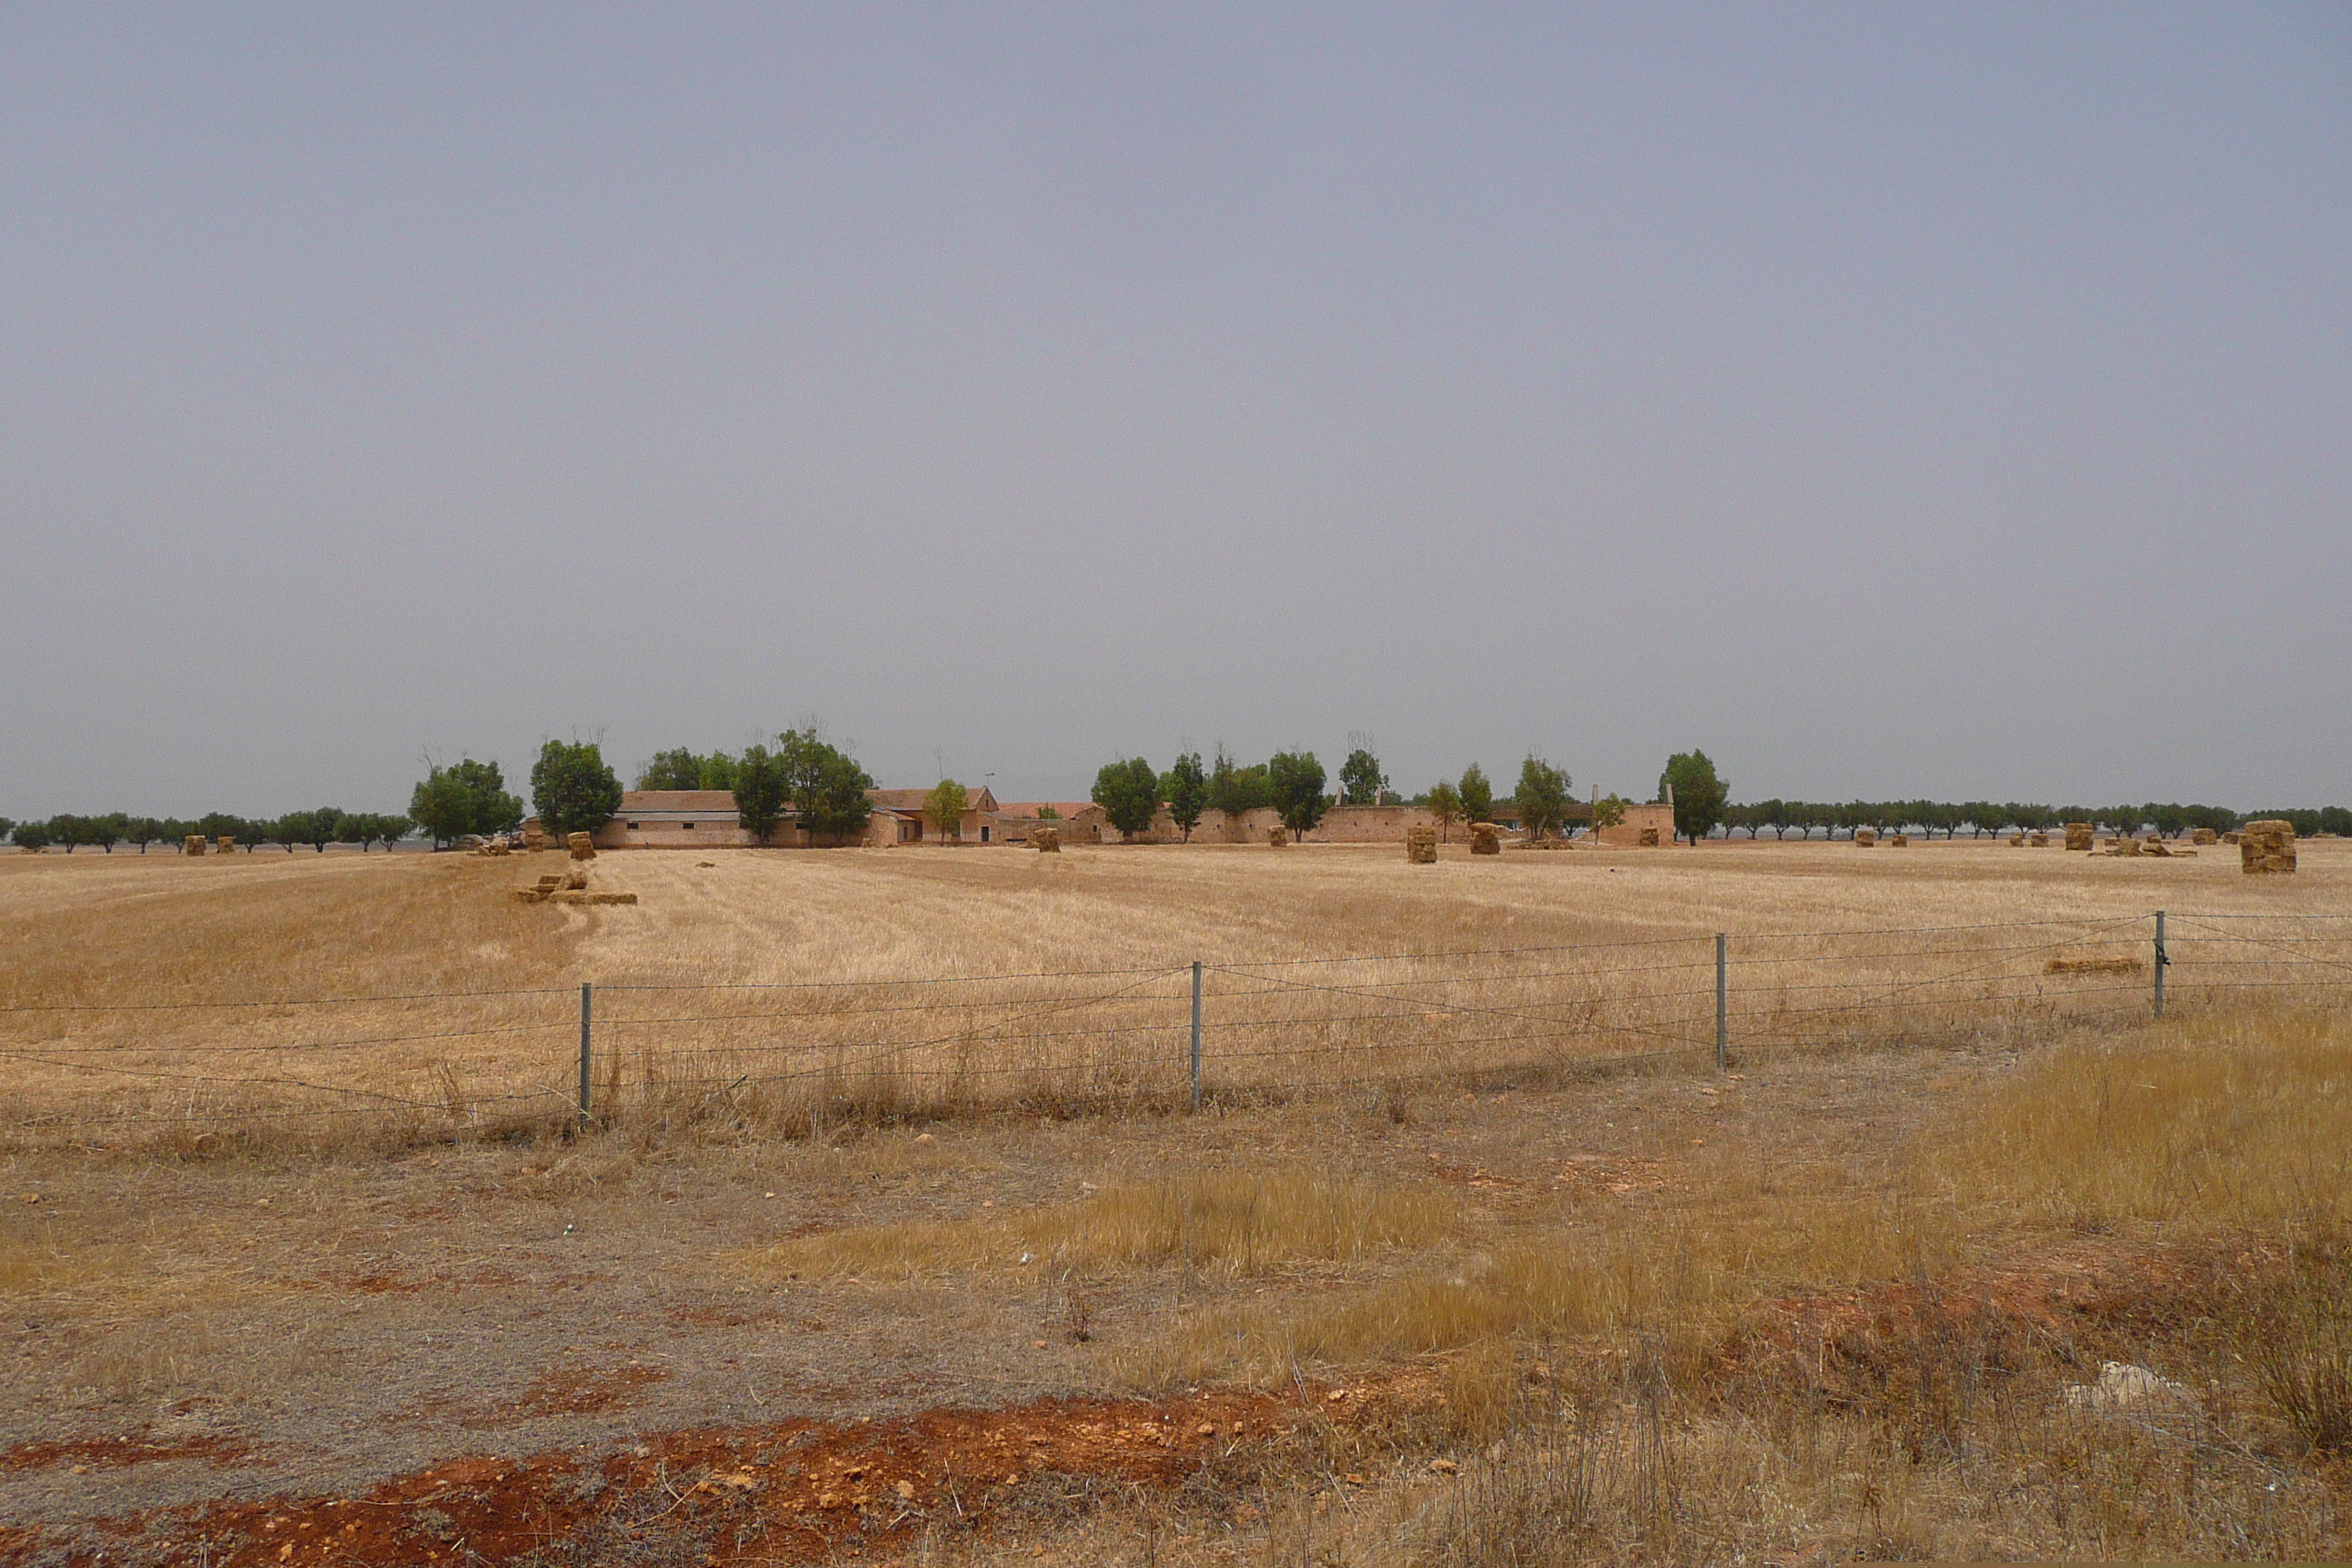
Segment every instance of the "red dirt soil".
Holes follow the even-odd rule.
[[[100,1522],[100,1530],[121,1540],[144,1536],[144,1554],[168,1562],[201,1559],[216,1568],[309,1563],[361,1565],[508,1561],[601,1528],[634,1537],[633,1520],[690,1531],[707,1543],[710,1562],[815,1562],[850,1551],[904,1544],[937,1519],[986,1531],[1025,1479],[1054,1475],[1165,1488],[1223,1454],[1285,1433],[1308,1418],[1304,1398],[1223,1393],[1154,1401],[1053,1400],[1007,1410],[935,1410],[891,1422],[834,1426],[806,1422],[667,1434],[597,1462],[558,1451],[519,1458],[466,1457],[390,1480],[362,1498],[289,1498],[169,1510]],[[0,1534],[0,1564],[30,1563],[40,1540]],[[1342,1391],[1316,1401],[1316,1409],[1349,1416],[1372,1401]]]
[[[30,1470],[69,1462],[83,1469],[118,1468],[143,1463],[195,1458],[208,1459],[218,1468],[239,1465],[255,1452],[250,1445],[226,1436],[202,1436],[158,1441],[139,1433],[89,1438],[25,1443],[0,1454],[0,1471],[14,1472]]]

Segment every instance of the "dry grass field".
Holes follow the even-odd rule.
[[[1390,847],[607,854],[590,871],[635,907],[530,906],[510,896],[548,858],[0,856],[0,1041],[12,1087],[0,1120],[0,1281],[18,1352],[0,1370],[0,1562],[683,1563],[837,1560],[1245,1563],[1822,1562],[1887,1556],[2343,1556],[2352,1546],[2352,846],[2308,842],[2294,879],[2242,878],[2232,855],[2116,860],[1966,842],[1874,849],[1766,843],[1406,863]],[[594,985],[594,1116],[576,1117],[579,985]],[[1714,933],[1728,932],[1731,1064],[1716,1068]],[[1204,964],[1203,1104],[1189,1108],[1192,963]],[[2169,1016],[2150,1022],[2155,910],[2168,910]]]

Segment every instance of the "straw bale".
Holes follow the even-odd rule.
[[[2197,827],[2192,831],[2191,841],[2196,846],[2203,847],[2216,844],[2218,836],[2214,830],[2209,827]]]
[[[1290,841],[1288,834],[1284,826],[1277,826],[1267,828],[1267,843],[1270,847],[1279,848],[1287,847]]]
[[[1437,837],[1434,829],[1424,827],[1414,827],[1408,830],[1405,839],[1406,855],[1409,862],[1415,864],[1434,864],[1437,858]]]
[[[2050,973],[2126,973],[2139,972],[2146,967],[2145,961],[2137,957],[2053,957],[2044,964],[2044,972]]]
[[[2252,875],[2291,874],[2296,870],[2295,833],[2291,824],[2278,818],[2248,823],[2242,830],[2240,844],[2242,872]]]
[[[2094,826],[2088,822],[2069,822],[2064,826],[2064,847],[2070,851],[2090,851],[2094,847]]]
[[[2242,836],[2240,832],[2231,831],[2221,835],[2221,843],[2225,846],[2235,846],[2242,843]]]
[[[2025,843],[2025,836],[2021,833],[2012,833],[2007,839],[2011,847],[2022,847]]]
[[[1876,847],[1877,837],[1874,829],[1864,827],[1854,830],[1852,841],[1856,847]]]
[[[2030,838],[2031,847],[2047,847],[2050,843],[2050,834],[2044,830],[2037,830],[2031,834]]]
[[[1042,826],[1031,830],[1031,842],[1040,853],[1060,853],[1061,846],[1058,829],[1049,826]]]
[[[584,889],[588,884],[585,871],[575,868],[561,877],[560,886],[566,889],[574,890]]]
[[[223,835],[218,837],[216,843],[216,852],[225,855],[232,853],[235,847],[235,838],[231,836]]]
[[[1897,833],[1892,836],[1890,842],[1891,847],[1904,847],[1908,846],[1909,840],[1906,834]]]
[[[550,901],[566,904],[616,905],[635,905],[639,901],[635,892],[602,890],[591,891],[573,889],[562,889],[549,895]]]
[[[1498,831],[1493,823],[1482,823],[1472,824],[1470,830],[1471,839],[1470,847],[1472,855],[1498,855],[1502,849]]]
[[[184,843],[184,853],[190,856],[203,856],[209,847],[207,839],[200,835],[190,835],[185,837]]]
[[[526,902],[540,902],[547,900],[556,889],[542,883],[513,889],[514,895],[519,900]]]
[[[1638,840],[1638,847],[1661,847],[1661,839],[1659,831],[1654,825],[1639,828]]]
[[[567,836],[566,842],[572,858],[575,860],[587,860],[594,858],[596,854],[591,836],[583,832],[574,832]]]

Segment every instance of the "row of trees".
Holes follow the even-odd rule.
[[[2172,838],[2203,826],[2218,832],[2234,829],[2247,817],[2228,808],[2171,803],[2100,806],[1976,802],[1944,803],[1926,800],[1825,803],[1774,800],[1725,806],[1719,818],[1727,837],[1744,831],[1751,839],[1769,830],[1779,839],[1794,831],[1801,837],[1850,836],[1857,828],[1954,837],[1963,830],[1978,837],[2015,830],[2051,830],[2071,821],[2086,821],[2105,831],[2132,834],[2152,829]],[[2339,807],[2305,814],[2320,832],[2318,824]],[[2344,831],[2352,829],[2352,813],[2343,813]]]
[[[201,837],[213,844],[225,837],[248,850],[270,843],[289,850],[305,846],[321,852],[329,844],[352,844],[365,849],[379,844],[388,847],[413,833],[417,825],[405,816],[346,812],[335,807],[324,807],[257,820],[216,812],[195,819],[162,818],[117,813],[93,815],[59,814],[41,821],[16,822],[0,817],[0,835],[29,853],[61,846],[67,852],[91,847],[110,854],[118,846],[134,846],[143,854],[155,843],[179,849],[189,837]]]

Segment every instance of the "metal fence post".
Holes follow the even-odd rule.
[[[579,1116],[583,1126],[591,1118],[592,1050],[592,991],[590,983],[583,982],[580,990],[579,1030],[578,1091]]]
[[[1192,1003],[1190,1047],[1191,1107],[1195,1112],[1199,1110],[1201,1096],[1202,1059],[1202,963],[1195,960],[1192,965]]]
[[[1718,1070],[1727,1069],[1727,933],[1717,932],[1716,939],[1716,1055]]]
[[[2160,910],[2155,912],[2153,1017],[2162,1019],[2165,1008],[2165,973],[2169,963],[2166,943],[2166,912]]]

